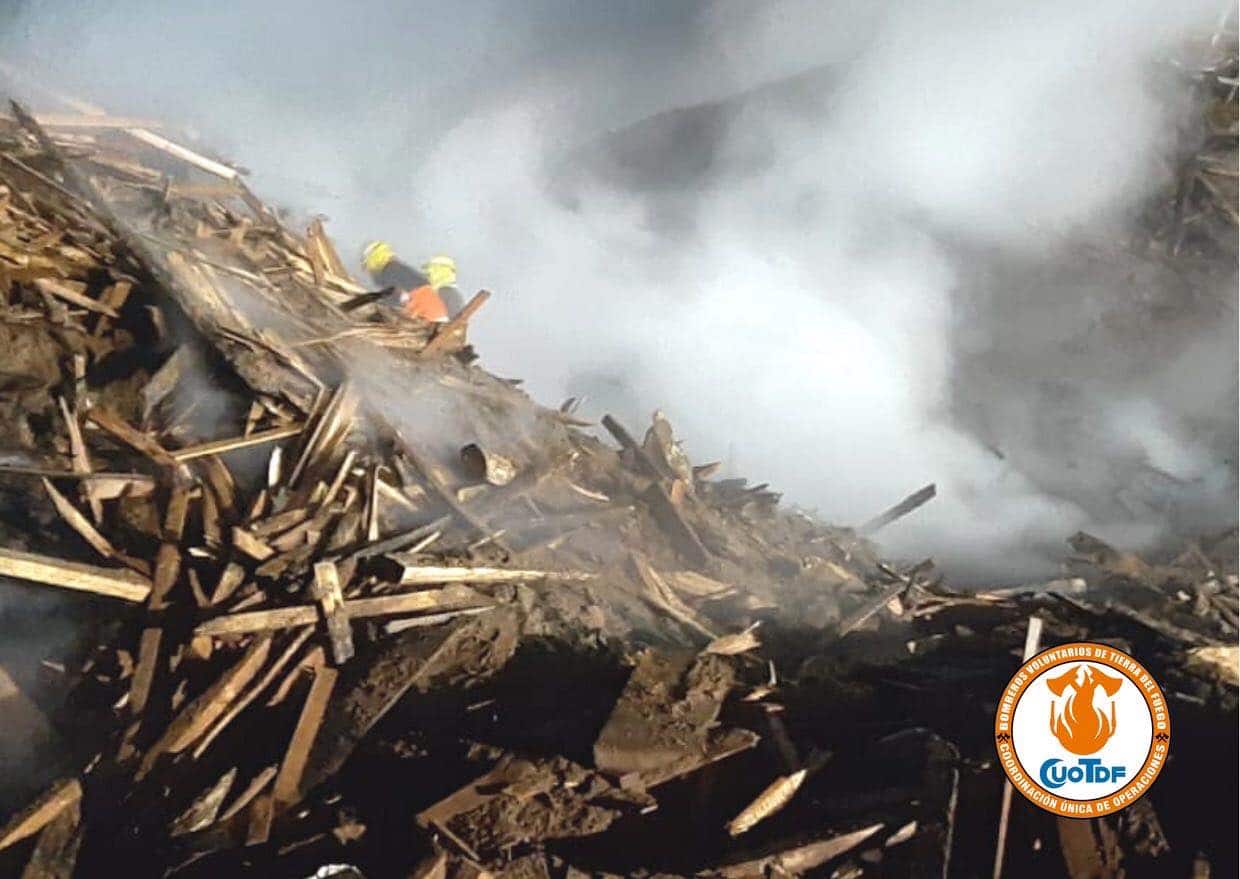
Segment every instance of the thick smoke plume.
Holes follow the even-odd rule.
[[[1225,525],[1235,514],[1235,284],[1203,291],[1222,311],[1128,334],[1112,318],[1143,313],[1141,297],[1173,297],[1174,284],[1117,246],[1138,206],[1168,182],[1177,125],[1192,111],[1185,83],[1169,73],[1189,38],[1210,37],[1226,9],[1215,0],[1006,3],[954,0],[907,3],[471,3],[461,10],[427,2],[205,4],[29,2],[10,14],[0,49],[38,77],[120,113],[168,118],[249,165],[263,194],[300,212],[321,211],[346,254],[370,237],[388,238],[413,259],[441,251],[457,256],[464,285],[497,292],[471,332],[488,368],[519,377],[545,402],[583,393],[589,415],[612,409],[634,423],[658,405],[670,415],[694,460],[725,459],[729,471],[771,484],[837,523],[859,522],[930,480],[941,490],[933,506],[890,529],[890,548],[905,555],[934,555],[962,575],[1013,580],[1052,572],[1065,536],[1082,527],[1118,543],[1139,544],[1182,530]],[[666,116],[659,142],[639,143],[658,173],[639,180],[601,171],[621,129],[655,113],[741,95],[703,131]],[[1083,261],[1082,246],[1106,256]]]

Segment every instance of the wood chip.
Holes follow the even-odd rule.
[[[741,632],[727,634],[714,639],[704,648],[703,652],[721,655],[737,655],[760,647],[761,643],[755,633],[758,623],[754,623]]]
[[[235,548],[246,555],[258,561],[264,561],[275,555],[276,550],[263,541],[256,537],[246,529],[235,526],[232,530],[232,543]]]
[[[807,770],[802,769],[788,775],[780,776],[765,789],[727,825],[728,833],[734,837],[746,832],[763,820],[781,809],[790,801],[806,778]]]

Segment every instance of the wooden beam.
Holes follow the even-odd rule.
[[[235,526],[232,530],[232,542],[234,547],[246,555],[260,562],[269,559],[275,554],[275,550],[265,542],[256,537],[246,529]]]
[[[316,670],[314,679],[273,786],[272,796],[275,811],[279,812],[299,801],[303,797],[302,782],[309,755],[323,720],[338,674],[335,669],[324,666]]]
[[[52,479],[77,480],[88,486],[91,494],[99,500],[106,500],[124,497],[147,497],[155,491],[155,480],[151,475],[135,473],[105,472],[82,473],[51,468],[27,467],[16,465],[0,465],[0,476],[7,475],[38,477],[46,477]]]
[[[483,606],[491,602],[483,596],[460,585],[442,590],[424,590],[410,593],[344,600],[343,607],[349,618],[362,618],[452,608]],[[202,623],[195,628],[195,634],[206,635],[239,634],[273,630],[303,625],[314,625],[319,619],[318,605],[297,605],[295,606],[223,615]]]
[[[249,811],[246,841],[246,846],[263,844],[268,841],[274,810],[274,800],[271,792],[260,796],[253,800]]]
[[[160,650],[163,632],[161,628],[149,627],[144,629],[140,637],[137,664],[130,682],[128,709],[133,715],[140,715],[144,712],[152,690],[155,677],[159,669]]]
[[[152,580],[152,589],[148,607],[152,610],[162,610],[169,605],[169,595],[180,574],[182,561],[181,553],[176,544],[166,541],[161,543],[157,551]]]
[[[329,274],[341,279],[349,279],[349,273],[332,242],[323,227],[322,218],[316,217],[308,226],[306,236],[308,251],[316,248]]]
[[[242,793],[221,814],[218,820],[220,824],[226,822],[252,802],[274,778],[278,771],[278,766],[273,764],[266,767],[258,773]]]
[[[914,511],[935,497],[937,489],[935,484],[931,483],[907,497],[897,504],[866,522],[857,528],[857,533],[867,536],[876,532],[884,527]]]
[[[66,808],[82,798],[82,786],[77,778],[59,780],[55,783],[43,794],[24,809],[13,816],[0,830],[0,850],[32,835],[45,827]]]
[[[1002,797],[997,835],[995,856],[992,867],[992,879],[998,879],[1002,876],[1012,799],[1014,790],[1010,780],[1005,779]],[[1036,616],[1031,616],[1028,621],[1022,661],[1026,662],[1038,654],[1040,648],[1043,620]],[[1067,824],[1078,824],[1088,826],[1085,821],[1071,820]],[[1060,819],[1061,829],[1065,819]]]
[[[350,552],[343,557],[343,561],[356,560],[381,555],[403,549],[447,527],[452,521],[452,515],[445,515],[425,525],[362,546]],[[383,481],[379,480],[377,485],[384,486]]]
[[[172,458],[180,463],[197,458],[260,445],[299,435],[304,427],[300,424],[292,424],[254,433],[246,436],[215,440],[171,451]]]
[[[454,344],[459,344],[464,342],[466,328],[470,319],[485,303],[490,298],[491,294],[488,290],[479,290],[453,319],[441,325],[434,337],[421,352],[421,356],[428,357],[443,353]]]
[[[114,319],[119,318],[119,313],[113,309],[71,288],[65,284],[48,278],[40,278],[35,280],[36,287],[43,292],[77,306],[85,309]]]
[[[65,422],[70,442],[71,455],[74,472],[83,475],[89,475],[93,470],[76,411],[69,406],[64,396],[56,398]],[[101,501],[92,490],[89,482],[83,482],[79,487],[79,491],[90,507],[93,520],[97,524],[102,523],[103,510]]]
[[[236,180],[239,176],[239,172],[233,168],[205,157],[148,130],[140,127],[124,129],[127,134],[153,147],[180,159],[198,168],[227,180]]]
[[[74,802],[67,805],[42,831],[29,860],[21,875],[21,879],[72,879],[82,838],[80,802]]]
[[[59,514],[95,551],[105,558],[117,558],[117,553],[114,547],[74,505],[56,489],[48,479],[44,478],[42,482],[45,490]]]
[[[328,560],[314,564],[314,579],[310,586],[311,594],[317,601],[324,617],[332,650],[333,660],[338,666],[353,657],[354,650],[348,613],[345,609],[339,573],[336,564]]]
[[[276,677],[293,658],[313,633],[313,628],[309,626],[296,633],[283,652],[270,666],[262,678],[257,682],[241,697],[228,710],[202,738],[193,751],[193,758],[198,760],[217,736],[274,681]]]
[[[50,128],[93,129],[160,128],[159,122],[133,117],[121,117],[101,115],[41,113],[35,115],[35,119],[40,125]],[[16,121],[8,117],[0,117],[7,122]]]
[[[158,463],[173,467],[177,462],[156,440],[145,433],[134,428],[113,413],[101,407],[89,409],[86,418],[122,443],[149,457]]]
[[[612,415],[604,415],[602,424],[623,447],[631,451],[640,466],[653,481],[647,497],[656,516],[676,541],[679,549],[689,560],[701,565],[709,563],[712,558],[693,526],[686,520],[680,506],[664,485],[664,474],[643,447],[637,443],[624,427]]]
[[[878,823],[850,832],[830,837],[753,860],[721,866],[706,872],[727,879],[760,879],[765,876],[776,875],[799,875],[823,864],[855,848],[878,833],[885,825]]]
[[[489,567],[439,566],[418,565],[411,559],[406,561],[394,556],[390,556],[401,568],[398,582],[402,585],[427,585],[457,583],[512,583],[545,580],[572,581],[586,581],[596,578],[596,574],[584,571],[560,571],[509,569]]]
[[[254,640],[235,664],[226,671],[203,693],[183,708],[168,726],[158,741],[148,750],[134,779],[139,780],[147,775],[159,757],[165,753],[179,753],[195,742],[225,711],[257,673],[265,661],[271,646],[271,636],[265,635]]]
[[[83,591],[136,603],[144,603],[151,591],[150,580],[130,570],[107,568],[60,560],[52,557],[0,548],[0,574],[56,587]]]

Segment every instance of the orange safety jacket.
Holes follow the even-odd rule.
[[[447,307],[437,291],[430,284],[425,284],[414,289],[405,294],[403,305],[404,312],[408,315],[432,322],[447,322],[449,319]]]

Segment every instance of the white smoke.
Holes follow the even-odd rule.
[[[1064,536],[1083,526],[1126,544],[1152,539],[1171,524],[1138,490],[1116,517],[1112,496],[1135,492],[1124,460],[1144,460],[1188,499],[1228,497],[1236,478],[1200,419],[1234,393],[1235,340],[1195,329],[1174,358],[1129,358],[1143,380],[1100,375],[1100,357],[1057,370],[1060,342],[1094,303],[1102,316],[1124,292],[1001,282],[986,303],[958,295],[974,273],[958,243],[1036,259],[1081,230],[1104,239],[1168,173],[1164,165],[1180,105],[1154,97],[1148,78],[1189,37],[1211,34],[1221,10],[1215,0],[1009,3],[945,0],[912,3],[810,2],[582,5],[478,3],[463,11],[371,0],[356,4],[214,4],[153,10],[122,2],[101,12],[63,3],[29,4],[2,45],[33,62],[70,36],[76,50],[37,70],[116,110],[188,122],[254,169],[258,191],[304,211],[323,211],[346,256],[369,237],[388,237],[413,258],[444,250],[458,257],[464,286],[496,291],[470,332],[488,368],[525,379],[534,395],[551,403],[584,387],[603,396],[585,406],[621,405],[627,417],[663,407],[697,461],[726,457],[732,468],[841,523],[860,522],[929,480],[939,483],[940,499],[890,530],[891,548],[1004,578],[1046,571]],[[567,200],[556,189],[557,176],[605,132],[662,110],[725,97],[826,63],[838,64],[835,88],[802,102],[750,101],[732,116],[703,183],[687,194],[635,192],[584,176]],[[1083,422],[1094,443],[1049,441],[1054,417]],[[962,397],[996,425],[987,437],[956,422]],[[1067,404],[1042,405],[1051,378],[1080,394]],[[960,363],[974,355],[996,359],[993,374],[965,375]],[[999,456],[1028,442],[1022,463]]]

